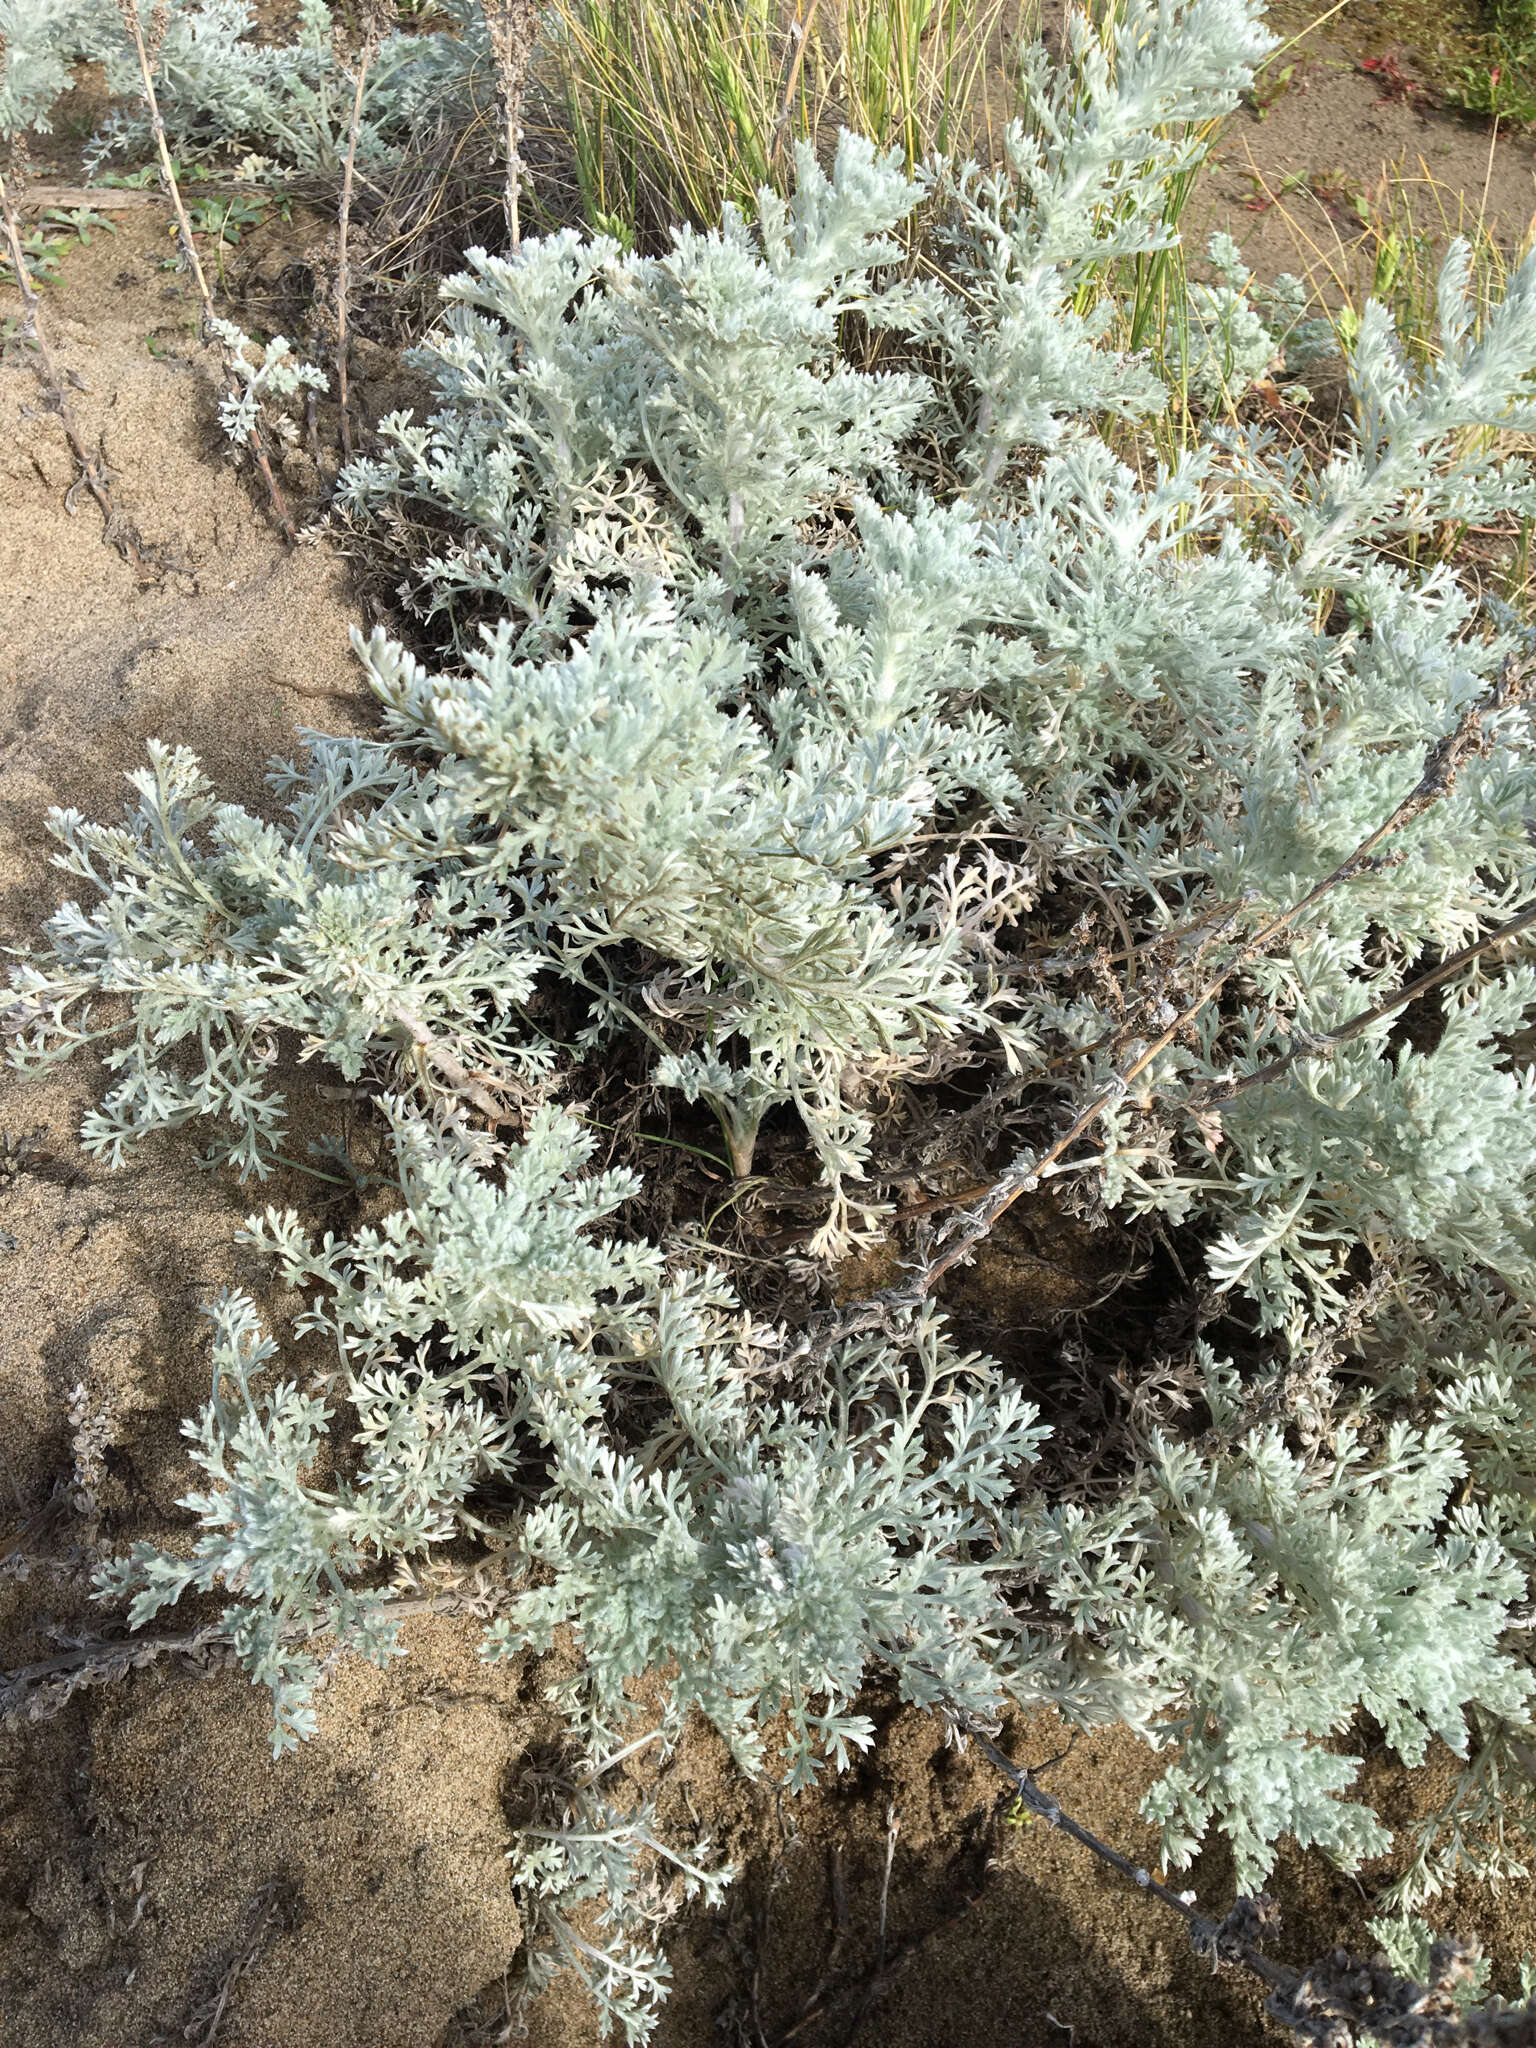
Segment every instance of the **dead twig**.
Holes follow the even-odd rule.
[[[1456,2000],[1478,1951],[1454,1941],[1436,1943],[1431,1953],[1432,1982],[1423,1985],[1397,1975],[1381,1954],[1367,1961],[1339,1949],[1302,1971],[1276,1962],[1264,1953],[1260,1942],[1279,1927],[1279,1909],[1271,1897],[1239,1898],[1219,1922],[1202,1913],[1193,1890],[1175,1891],[1076,1820],[991,1738],[961,1717],[963,1730],[1012,1786],[1014,1806],[1080,1845],[1142,1893],[1179,1916],[1189,1929],[1194,1949],[1217,1970],[1224,1964],[1239,1966],[1260,1980],[1268,1989],[1267,2011],[1319,2048],[1354,2048],[1357,2040],[1369,2039],[1393,2048],[1536,2048],[1536,2008],[1462,2010]]]
[[[485,1115],[494,1128],[511,1120],[504,1106],[490,1091],[487,1082],[495,1082],[499,1077],[472,1073],[449,1047],[434,1036],[424,1021],[413,1012],[401,1007],[392,1013],[392,1020],[409,1040],[421,1065],[435,1069],[448,1086]]]
[[[133,210],[162,203],[160,195],[139,189],[118,189],[106,187],[53,185],[32,183],[16,199],[17,210],[21,213],[84,209],[101,214]]]
[[[0,1674],[0,1722],[13,1723],[47,1720],[60,1711],[79,1689],[116,1680],[172,1654],[200,1662],[222,1661],[227,1649],[226,1631],[218,1623],[178,1634],[129,1638],[86,1637],[55,1655]]]
[[[1326,1057],[1428,992],[1475,959],[1536,927],[1536,905],[1532,905],[1450,956],[1378,1004],[1356,1014],[1345,1023],[1326,1032],[1299,1034],[1287,1052],[1264,1066],[1224,1084],[1216,1084],[1181,1103],[1180,1108],[1195,1113],[1218,1107],[1252,1088],[1278,1080],[1297,1060]]]
[[[338,210],[338,251],[335,287],[337,387],[340,416],[340,430],[344,460],[351,462],[352,451],[348,379],[348,324],[350,289],[350,232],[354,178],[367,75],[387,27],[386,13],[379,0],[368,0],[363,12],[362,39],[356,57],[355,90],[349,123]]]
[[[810,41],[812,28],[819,10],[820,0],[811,0],[804,18],[790,25],[790,57],[785,69],[785,78],[778,115],[775,124],[772,149],[773,160],[781,162],[795,96]]]
[[[1147,1023],[1144,1011],[1116,1035],[1140,1048],[1101,1086],[1044,1153],[1024,1152],[990,1185],[982,1199],[953,1218],[932,1255],[899,1284],[834,1313],[809,1328],[785,1361],[786,1369],[807,1358],[820,1358],[849,1337],[891,1327],[928,1297],[942,1276],[984,1239],[997,1221],[1022,1195],[1032,1191],[1148,1067],[1217,998],[1230,981],[1330,893],[1375,863],[1376,850],[1447,795],[1469,755],[1486,750],[1486,722],[1519,700],[1525,684],[1525,667],[1510,655],[1491,689],[1462,715],[1454,728],[1428,749],[1420,779],[1384,821],[1311,890],[1256,931],[1168,1022],[1147,1039],[1139,1035]],[[1237,920],[1235,911],[1211,935],[1216,939]]]
[[[848,2017],[838,2026],[837,2037],[845,2048],[850,2048],[880,1999],[887,1993],[903,1971],[931,1944],[958,1925],[985,1895],[999,1867],[993,1853],[996,1816],[980,1844],[979,1875],[960,1887],[953,1907],[887,1952],[885,1925],[891,1863],[896,1835],[894,1816],[888,1816],[886,1860],[882,1880],[880,1942],[875,1965],[861,1977],[837,1989],[830,1988],[832,1954],[820,1982],[794,2021],[776,2037],[774,2048],[785,2048],[813,2026],[854,2001]],[[834,1877],[840,1879],[840,1868],[834,1867]],[[834,1891],[834,1912],[839,1908]]]
[[[889,1896],[896,1844],[899,1836],[900,1822],[896,1808],[893,1802],[887,1809],[887,1828],[880,1900],[877,1942],[877,1970],[883,1970],[886,1958]]]
[[[514,253],[520,246],[520,190],[522,178],[521,123],[530,59],[538,21],[537,0],[481,0],[497,78],[503,118],[504,208],[510,248]]]
[[[261,1960],[278,1934],[296,1925],[303,1903],[298,1887],[291,1879],[280,1877],[263,1886],[248,1904],[241,1934],[206,1995],[196,2003],[180,2033],[180,2040],[195,2043],[195,2048],[214,2048],[228,2014],[230,2002],[239,1980]],[[161,2033],[153,2037],[156,2043],[168,2044],[173,2037]]]
[[[169,24],[169,0],[156,0],[147,35],[140,17],[138,0],[118,0],[119,11],[139,65],[140,85],[155,142],[162,185],[175,213],[178,245],[201,301],[201,336],[207,342],[215,316],[209,288],[180,189],[157,96],[154,76]],[[275,517],[285,540],[292,545],[297,537],[289,511],[256,425],[250,426],[245,439],[264,481]]]
[[[112,1637],[83,1636],[53,1656],[0,1674],[0,1724],[48,1720],[60,1711],[77,1690],[118,1679],[171,1655],[213,1668],[234,1658],[225,1624],[221,1621],[177,1634]],[[485,1602],[474,1590],[389,1600],[386,1611],[392,1619],[402,1621],[424,1614],[481,1613]],[[283,1632],[284,1642],[299,1642],[328,1633],[332,1618],[325,1614],[312,1624],[295,1624]]]

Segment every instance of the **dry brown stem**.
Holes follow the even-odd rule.
[[[1231,1082],[1208,1089],[1186,1099],[1179,1107],[1194,1113],[1218,1107],[1250,1089],[1277,1080],[1300,1058],[1325,1057],[1430,991],[1481,956],[1536,927],[1536,905],[1531,905],[1478,940],[1455,952],[1386,999],[1325,1033],[1310,1034],[1276,1059]]]
[[[157,0],[146,36],[137,0],[118,0],[119,12],[134,49],[140,73],[140,87],[154,135],[162,184],[175,214],[178,245],[197,289],[202,311],[201,330],[205,343],[210,337],[210,324],[215,316],[211,295],[179,186],[154,83],[154,74],[169,22],[168,0]],[[273,512],[285,540],[292,544],[296,537],[291,516],[256,426],[249,428],[246,441],[266,485]]]
[[[807,1331],[785,1365],[820,1356],[848,1337],[884,1328],[922,1303],[947,1271],[968,1255],[1012,1204],[1035,1187],[1151,1064],[1214,1001],[1233,978],[1328,895],[1372,864],[1378,847],[1420,817],[1449,792],[1469,755],[1487,750],[1486,721],[1519,700],[1525,683],[1525,669],[1510,655],[1491,689],[1465,712],[1452,731],[1429,747],[1418,783],[1383,822],[1366,835],[1350,855],[1299,900],[1269,920],[1238,949],[1165,1026],[1148,1039],[1141,1036],[1146,1015],[1140,1014],[1116,1034],[1118,1041],[1140,1047],[1076,1114],[1067,1130],[1042,1153],[1024,1152],[989,1186],[981,1201],[952,1219],[933,1254],[900,1284],[837,1312]],[[1235,913],[1209,935],[1207,946],[1235,922]]]
[[[486,1084],[499,1077],[472,1073],[450,1048],[434,1036],[425,1023],[413,1012],[402,1007],[393,1012],[392,1020],[409,1041],[423,1066],[432,1068],[450,1088],[487,1117],[493,1129],[510,1121],[504,1104],[498,1101]]]
[[[504,208],[510,247],[515,252],[520,245],[520,190],[522,178],[521,121],[530,59],[537,28],[538,10],[535,0],[481,0],[496,71],[503,116]]]
[[[120,189],[32,183],[22,192],[14,195],[18,213],[83,209],[102,214],[131,211],[159,204],[156,194],[138,189]]]
[[[81,1635],[51,1657],[0,1673],[0,1724],[51,1719],[80,1688],[118,1680],[165,1657],[177,1657],[194,1668],[213,1668],[235,1660],[224,1622],[218,1621],[183,1632],[116,1637]],[[477,1588],[462,1591],[448,1590],[426,1596],[391,1598],[386,1611],[400,1622],[423,1615],[485,1611]],[[295,1623],[283,1631],[284,1642],[297,1643],[329,1633],[330,1616],[324,1615],[312,1623]]]
[[[1201,1913],[1193,1891],[1175,1891],[1067,1814],[1027,1768],[1016,1764],[994,1741],[967,1722],[966,1734],[1012,1785],[1016,1805],[1036,1821],[1058,1830],[1185,1922],[1197,1952],[1218,1968],[1224,1964],[1242,1967],[1268,1987],[1268,2012],[1319,2048],[1351,2048],[1366,2040],[1387,2044],[1387,2048],[1536,2048],[1536,2011],[1529,2007],[1462,2010],[1456,1995],[1477,1952],[1454,1942],[1437,1943],[1431,1956],[1433,1982],[1424,1985],[1399,1976],[1381,1955],[1366,1961],[1339,1949],[1302,1971],[1276,1962],[1263,1953],[1261,1938],[1278,1928],[1279,1910],[1267,1895],[1239,1899],[1219,1923]]]
[[[352,447],[348,379],[348,326],[351,273],[350,227],[356,161],[367,75],[386,29],[386,16],[378,0],[370,0],[364,9],[362,41],[357,52],[354,97],[350,116],[338,211],[338,250],[335,289],[337,386],[343,458],[351,461]]]

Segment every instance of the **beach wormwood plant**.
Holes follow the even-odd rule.
[[[1525,1028],[1536,978],[1514,958],[1536,920],[1527,624],[1462,589],[1441,542],[1456,526],[1536,512],[1536,484],[1506,437],[1536,427],[1536,263],[1480,307],[1459,247],[1441,274],[1439,355],[1416,370],[1379,306],[1366,311],[1349,367],[1355,424],[1321,461],[1217,402],[1161,460],[1153,430],[1169,399],[1149,360],[1117,345],[1116,265],[1167,245],[1166,196],[1271,44],[1246,0],[1132,0],[1106,23],[1071,17],[1063,70],[1032,54],[1000,162],[906,168],[846,134],[826,167],[802,150],[796,188],[646,257],[572,230],[468,261],[420,358],[437,391],[430,418],[396,415],[342,481],[346,515],[403,553],[417,649],[377,632],[357,649],[383,717],[377,738],[306,736],[263,817],[221,802],[183,749],[154,747],[123,825],[53,814],[61,865],[81,889],[13,980],[19,1058],[35,1064],[99,1046],[110,1078],[83,1141],[113,1163],[152,1132],[198,1124],[221,1160],[261,1177],[286,1145],[283,1046],[377,1090],[395,1199],[379,1221],[321,1237],[289,1209],[248,1226],[335,1349],[328,1376],[298,1379],[244,1297],[216,1304],[212,1398],[188,1433],[205,1474],[191,1548],[139,1544],[102,1575],[139,1625],[190,1588],[225,1588],[227,1638],[274,1695],[279,1751],[312,1730],[317,1635],[380,1660],[398,1651],[398,1588],[451,1538],[478,1544],[495,1585],[486,1655],[540,1651],[569,1627],[580,1666],[557,1686],[583,1782],[520,1835],[514,1860],[543,1956],[582,1971],[608,2025],[643,2040],[667,1981],[653,1927],[678,1889],[716,1896],[724,1873],[603,1787],[619,1752],[705,1716],[745,1768],[806,1783],[871,1740],[856,1695],[872,1665],[961,1729],[1018,1702],[1130,1725],[1173,1757],[1147,1804],[1178,1864],[1218,1825],[1251,1887],[1287,1835],[1353,1866],[1389,1839],[1352,1787],[1360,1714],[1411,1764],[1436,1737],[1470,1762],[1443,1831],[1427,1825],[1400,1903],[1430,1898],[1514,1789],[1533,1687],[1526,1645],[1536,1130]],[[642,1188],[627,1167],[596,1173],[579,1075],[622,1055],[656,1094],[708,1106],[739,1185],[758,1175],[764,1130],[802,1139],[822,1205],[800,1248],[806,1277],[891,1226],[886,1130],[927,1132],[920,1168],[947,1159],[939,1088],[972,1090],[1021,1146],[1015,1181],[1091,1188],[1098,1212],[1157,1218],[1203,1248],[1205,1311],[1231,1310],[1242,1356],[1184,1341],[1185,1403],[1141,1426],[1113,1490],[1075,1488],[1018,1373],[958,1349],[924,1291],[960,1238],[930,1234],[909,1292],[801,1329],[751,1310],[705,1242],[653,1242],[624,1219]],[[943,261],[913,270],[900,231],[921,200]],[[347,1416],[346,1476],[316,1483],[316,1452]],[[1507,1832],[1481,1847],[1494,1870],[1519,1867]]]

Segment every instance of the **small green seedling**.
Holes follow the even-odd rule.
[[[61,274],[58,260],[66,245],[62,242],[46,235],[39,229],[33,229],[21,238],[21,255],[28,277],[35,286],[60,282]],[[14,266],[8,256],[0,255],[0,281],[12,275]]]
[[[89,207],[52,209],[43,215],[44,224],[65,230],[81,245],[89,247],[93,231],[100,230],[115,235],[117,231],[114,222]]]

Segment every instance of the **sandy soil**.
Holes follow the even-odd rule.
[[[1359,301],[1370,290],[1377,237],[1366,229],[1361,215],[1381,217],[1388,211],[1389,183],[1418,232],[1442,245],[1448,232],[1470,232],[1483,221],[1507,249],[1518,245],[1536,219],[1536,156],[1525,137],[1493,138],[1489,124],[1386,94],[1379,79],[1361,73],[1350,46],[1319,33],[1272,60],[1271,75],[1294,64],[1289,82],[1261,115],[1244,111],[1226,127],[1200,189],[1189,238],[1221,225],[1236,237],[1250,266],[1262,278],[1288,268],[1306,277],[1320,295],[1335,303],[1342,282]]]
[[[502,1970],[519,1936],[502,1862],[501,1786],[533,1724],[514,1673],[488,1677],[474,1656],[475,1626],[427,1619],[415,1630],[426,1653],[407,1686],[357,1664],[338,1671],[325,1701],[326,1736],[281,1770],[264,1758],[266,1708],[241,1674],[146,1675],[10,1737],[0,1760],[0,2005],[7,2044],[138,2043],[164,2038],[299,2044],[432,2041],[453,2007]],[[69,459],[24,365],[0,376],[0,645],[0,907],[6,943],[23,943],[62,895],[41,820],[53,801],[111,818],[148,737],[163,734],[198,751],[221,791],[259,801],[262,765],[306,721],[344,728],[368,716],[346,637],[360,610],[337,558],[317,545],[286,551],[219,451],[207,369],[181,332],[182,304],[165,301],[159,211],[75,253],[47,311],[84,428],[104,446],[118,500],[163,571],[146,579],[105,546],[93,506],[64,515]],[[0,1196],[9,1237],[0,1365],[6,1427],[0,1458],[9,1558],[0,1568],[7,1665],[50,1655],[47,1623],[99,1625],[84,1607],[80,1527],[48,1511],[71,1464],[66,1416],[77,1384],[90,1414],[106,1416],[109,1447],[98,1495],[111,1537],[172,1534],[189,1473],[177,1421],[207,1396],[203,1303],[226,1284],[264,1284],[229,1248],[252,1193],[198,1171],[188,1146],[165,1142],[115,1174],[85,1159],[73,1136],[98,1080],[88,1063],[34,1081],[4,1080],[4,1128],[26,1144]]]
[[[320,1697],[320,1734],[294,1758],[270,1761],[266,1702],[238,1672],[171,1656],[6,1734],[0,1753],[0,2038],[18,2048],[137,2048],[186,2041],[236,2048],[469,2048],[499,2035],[520,1932],[503,1865],[528,1758],[552,1733],[535,1668],[482,1666],[473,1619],[430,1615],[408,1625],[409,1656],[382,1673],[344,1661]],[[163,217],[151,206],[71,255],[47,311],[76,405],[158,570],[143,577],[104,545],[93,507],[66,512],[69,461],[25,362],[0,366],[0,942],[22,946],[64,893],[41,818],[50,802],[111,818],[152,734],[193,747],[224,794],[258,804],[262,763],[303,723],[358,730],[370,717],[346,644],[365,607],[325,544],[283,549],[258,501],[220,453],[209,376],[167,272]],[[1179,1934],[1056,1835],[997,1825],[997,1782],[977,1759],[943,1750],[935,1723],[876,1695],[880,1742],[862,1771],[792,1805],[735,1778],[707,1733],[687,1744],[660,1788],[664,1813],[700,1815],[744,1873],[723,1913],[679,1917],[669,1945],[678,1987],[658,2035],[664,2048],[730,2043],[948,2048],[963,2041],[1047,2048],[1207,2048],[1268,2038],[1254,1995],[1194,1960]],[[0,1159],[3,1313],[0,1320],[0,1663],[9,1668],[67,1655],[72,1632],[111,1624],[85,1598],[93,1545],[176,1539],[191,1473],[177,1427],[207,1392],[203,1301],[234,1283],[285,1307],[229,1240],[252,1194],[195,1168],[188,1143],[162,1142],[115,1175],[85,1158],[73,1136],[99,1080],[85,1060],[43,1079],[4,1078],[0,1118],[15,1147]],[[1265,173],[1335,164],[1368,185],[1386,160],[1423,147],[1448,183],[1482,195],[1487,133],[1375,105],[1372,83],[1320,63],[1305,87],[1234,127],[1208,204],[1215,219],[1252,189],[1233,170],[1246,146]],[[1059,1228],[1022,1214],[966,1311],[1017,1331],[1092,1293],[1096,1275]],[[1134,1810],[1157,1765],[1121,1733],[1083,1738],[1047,1781],[1069,1809],[1134,1856],[1152,1853]],[[1370,1890],[1292,1858],[1279,1873],[1292,1961],[1361,1930]],[[1530,1903],[1467,1892],[1447,1917],[1481,1930],[1506,1960],[1536,1944]],[[1501,144],[1487,182],[1488,212],[1516,236],[1535,199],[1528,148]],[[532,2039],[553,2048],[594,2038],[591,2014],[560,1989],[535,2012]],[[1236,223],[1260,270],[1295,262],[1274,208]],[[1407,1820],[1436,1775],[1407,1786],[1372,1756],[1394,1822]],[[1009,1731],[1018,1754],[1038,1762],[1063,1745],[1043,1719]],[[106,1437],[97,1466],[71,1446],[70,1403]],[[1192,1875],[1204,1898],[1224,1905],[1231,1878],[1215,1854]],[[289,1175],[273,1198],[309,1206],[314,1185]],[[97,1497],[88,1515],[70,1506],[72,1468]],[[287,481],[300,500],[316,481],[298,461]]]

